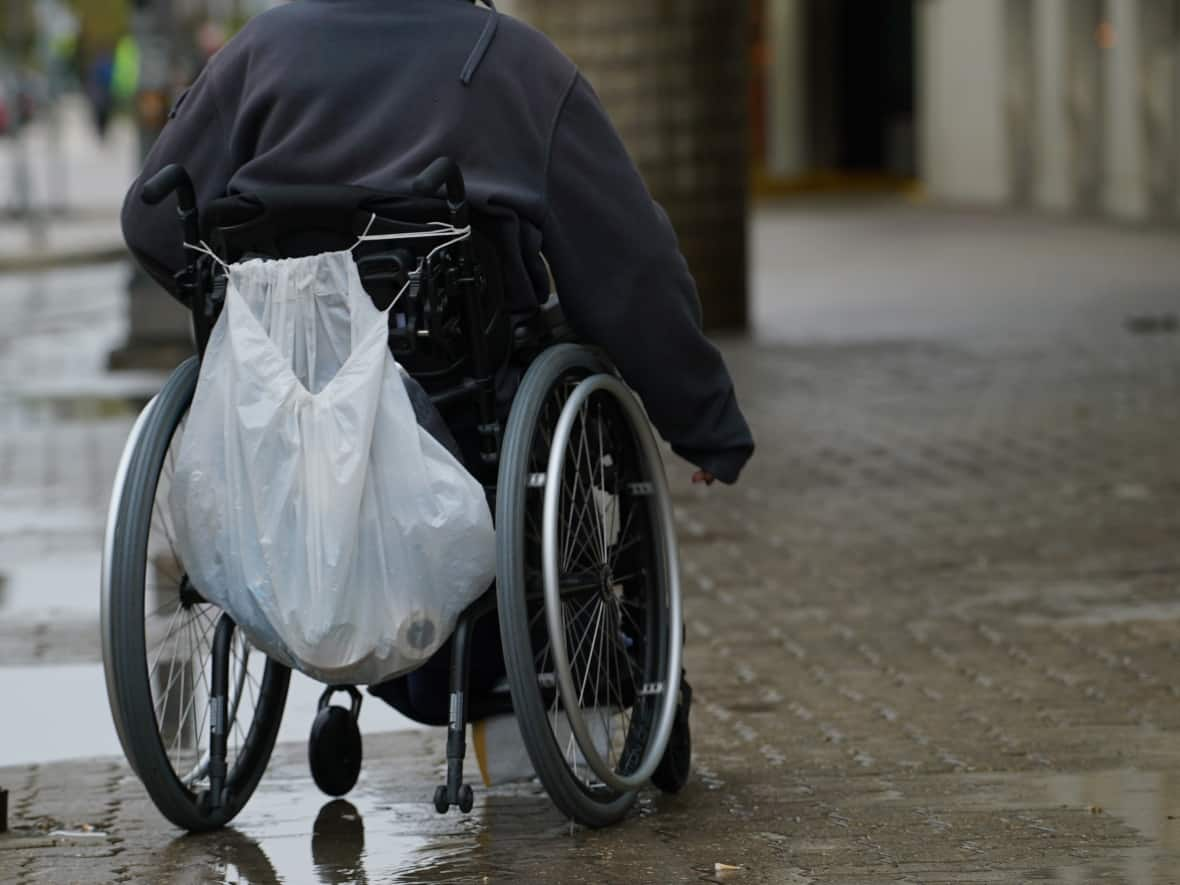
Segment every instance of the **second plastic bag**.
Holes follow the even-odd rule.
[[[496,571],[493,526],[483,488],[444,447],[420,426],[387,343],[386,315],[378,311],[363,288],[350,252],[276,261],[255,260],[231,266],[224,309],[210,337],[180,447],[170,499],[181,562],[201,596],[228,612],[256,645],[275,658],[324,682],[366,684],[382,681],[420,666],[448,638],[461,611],[489,587]]]

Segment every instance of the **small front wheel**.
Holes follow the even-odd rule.
[[[468,813],[473,809],[474,803],[474,793],[472,787],[468,784],[463,784],[459,790],[459,800],[458,804],[461,812]]]

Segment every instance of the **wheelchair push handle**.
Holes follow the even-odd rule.
[[[200,237],[195,191],[190,176],[182,166],[175,164],[169,164],[151,177],[143,186],[141,194],[144,202],[149,205],[157,205],[171,194],[176,192],[178,214],[184,228],[185,242],[196,243]]]
[[[191,179],[184,168],[176,164],[170,164],[159,171],[146,182],[142,189],[142,199],[148,205],[157,205],[173,192],[177,193],[179,209],[183,212],[196,208],[195,193]]]
[[[420,196],[433,197],[445,183],[447,201],[454,223],[458,226],[464,226],[467,222],[466,190],[463,175],[457,163],[449,157],[441,157],[433,162],[415,178],[412,185],[414,193]]]

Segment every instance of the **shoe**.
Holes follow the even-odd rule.
[[[680,697],[668,743],[663,756],[652,775],[651,782],[663,792],[674,794],[679,793],[687,783],[691,769],[691,734],[689,721],[692,698],[692,690],[683,674],[680,683]]]

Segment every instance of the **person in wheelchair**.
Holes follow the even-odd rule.
[[[176,294],[177,275],[189,259],[176,235],[174,201],[149,206],[143,199],[143,185],[166,165],[181,164],[193,179],[199,210],[220,198],[280,185],[356,185],[391,194],[410,193],[412,180],[434,157],[450,156],[463,171],[475,224],[496,245],[511,316],[528,317],[550,298],[550,276],[568,324],[581,341],[602,348],[644,405],[651,421],[673,450],[696,467],[693,483],[736,482],[755,445],[721,354],[702,332],[696,287],[667,216],[652,198],[594,91],[573,63],[535,29],[468,0],[300,0],[254,17],[209,63],[191,87],[178,98],[124,205],[121,225],[134,258],[163,286]],[[447,722],[447,650],[420,670],[370,689],[406,714],[433,725]],[[494,623],[480,623],[473,637],[472,695],[488,694],[505,673]],[[447,415],[465,454],[471,451],[472,418]],[[688,689],[685,682],[679,726],[687,730]],[[498,386],[509,399],[515,379],[506,377]]]

